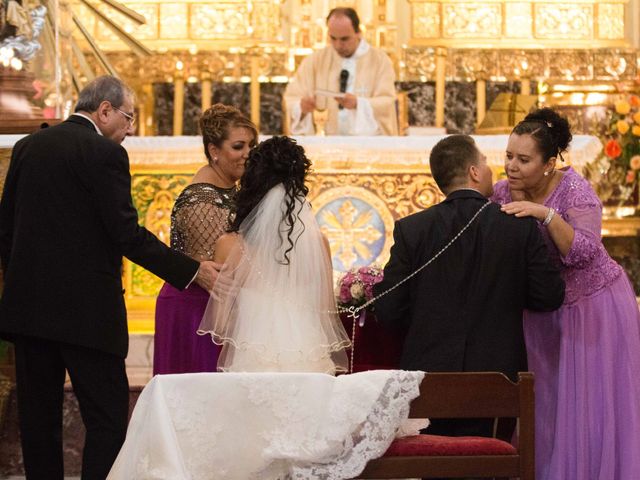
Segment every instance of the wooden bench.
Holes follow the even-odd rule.
[[[533,374],[527,372],[518,374],[519,382],[514,384],[504,374],[489,372],[475,373],[427,373],[421,385],[420,396],[411,403],[410,418],[511,418],[520,420],[517,432],[517,448],[512,445],[509,438],[459,437],[446,437],[431,435],[420,435],[396,439],[384,456],[369,462],[363,472],[356,478],[369,479],[478,477],[517,478],[524,480],[535,480],[534,463],[534,405]]]

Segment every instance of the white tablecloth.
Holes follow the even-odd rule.
[[[447,135],[427,135],[425,136],[378,136],[368,137],[346,136],[332,136],[326,137],[306,136],[294,137],[304,148],[316,169],[347,168],[369,168],[374,169],[389,164],[400,167],[428,165],[430,152],[433,146]],[[123,143],[129,155],[132,166],[185,165],[204,164],[205,160],[201,136],[157,136],[155,137],[127,137]],[[568,153],[564,155],[567,160],[578,172],[582,172],[583,167],[598,156],[602,149],[602,145],[598,137],[585,135],[574,135]],[[490,165],[498,168],[503,167],[508,135],[475,135],[474,138],[480,150],[485,154]],[[24,135],[0,135],[0,148],[10,148]],[[261,140],[269,137],[261,136]]]
[[[408,166],[422,165],[428,166],[430,152],[433,146],[447,135],[430,135],[426,136],[378,136],[368,137],[346,136],[331,136],[327,137],[307,136],[294,137],[303,147],[316,168],[377,168],[383,165]],[[132,165],[153,165],[205,163],[201,136],[184,136],[182,137],[128,137],[123,144],[129,154]],[[596,136],[574,135],[568,154],[564,156],[579,173],[588,162],[595,159],[602,149],[601,141]],[[489,164],[495,167],[503,167],[508,135],[477,135],[473,137],[479,148],[487,157]]]
[[[279,479],[345,479],[357,476],[369,460],[383,454],[391,443],[402,421],[407,418],[410,403],[418,394],[423,372],[372,371],[336,377],[312,373],[210,373],[155,376],[144,389],[133,413],[125,443],[109,475],[109,480],[168,479],[218,480]]]

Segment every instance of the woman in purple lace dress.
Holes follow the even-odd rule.
[[[524,318],[524,328],[530,370],[535,373],[536,391],[536,478],[540,480],[615,480],[640,479],[640,332],[640,315],[632,287],[622,268],[609,257],[601,241],[602,205],[588,182],[570,167],[556,168],[556,160],[567,147],[571,139],[568,121],[546,107],[531,113],[515,127],[508,140],[505,167],[508,179],[496,184],[493,200],[503,204],[502,211],[519,217],[532,216],[539,220],[542,233],[547,242],[552,260],[560,266],[566,285],[566,297],[563,306],[555,312],[544,313],[526,311]]]
[[[234,211],[234,200],[237,182],[243,174],[246,160],[250,150],[256,143],[258,134],[255,125],[234,107],[216,104],[203,113],[199,122],[208,164],[200,169],[176,200],[171,217],[171,247],[199,260],[212,260],[214,256],[214,243],[229,227],[229,214]],[[196,333],[209,299],[209,293],[194,283],[182,292],[167,284],[163,286],[156,303],[153,374],[185,373],[215,371],[220,348],[207,339],[200,337]]]

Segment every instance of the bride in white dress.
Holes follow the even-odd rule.
[[[277,136],[260,144],[250,154],[241,183],[233,232],[221,237],[216,244],[215,260],[224,263],[198,333],[208,334],[223,347],[217,369],[229,372],[260,372],[253,373],[157,375],[147,384],[134,409],[126,440],[108,480],[194,479],[205,480],[350,479],[358,476],[369,460],[384,454],[408,415],[411,400],[418,396],[423,372],[381,370],[334,377],[328,375],[348,370],[345,349],[351,344],[336,314],[329,249],[306,198],[307,189],[303,183],[311,165],[302,148],[289,138]]]
[[[197,334],[210,334],[215,343],[224,346],[218,361],[218,371],[253,372],[318,372],[334,374],[349,370],[345,348],[350,347],[350,341],[336,313],[331,260],[328,242],[321,232],[306,196],[308,188],[303,184],[311,166],[302,147],[289,137],[274,137],[261,143],[250,153],[237,199],[237,213],[228,233],[216,242],[214,260],[223,265]]]

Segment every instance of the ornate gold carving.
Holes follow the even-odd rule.
[[[170,235],[171,213],[175,199],[175,193],[165,190],[157,192],[154,199],[149,206],[144,221],[144,225],[166,244],[170,244]]]
[[[567,80],[585,80],[593,77],[593,56],[592,52],[585,50],[568,51],[562,50],[554,50],[549,53],[550,60],[554,60],[548,62],[548,73],[550,77]]]
[[[545,46],[565,47],[562,41],[571,40],[574,47],[581,46],[585,48],[619,47],[624,44],[624,5],[628,0],[602,2],[598,0],[583,0],[578,3],[568,3],[551,0],[495,0],[488,2],[444,0],[437,2],[430,0],[410,0],[413,27],[410,45],[455,46],[512,48],[516,46],[526,48]]]
[[[404,79],[409,80],[422,80],[422,81],[435,78],[436,62],[435,52],[433,48],[414,48],[410,47],[403,50],[403,58],[405,67],[403,74]]]
[[[505,3],[505,15],[508,20],[505,23],[505,33],[507,37],[514,38],[531,38],[533,33],[533,21],[531,13],[531,4],[526,2],[520,3]]]
[[[624,4],[620,3],[602,3],[598,5],[598,37],[604,39],[624,39]]]
[[[594,38],[594,13],[593,5],[585,4],[571,4],[541,3],[534,6],[534,12],[535,20],[534,25],[536,38],[545,39],[557,39],[590,40]]]
[[[616,49],[614,50],[609,50],[595,51],[593,59],[593,70],[594,78],[599,79],[607,79],[612,78],[618,80],[635,80],[638,74],[638,63],[640,56],[637,51]]]
[[[283,41],[282,27],[281,22],[278,2],[271,2],[266,1],[262,2],[257,2],[253,3],[253,37],[268,42],[275,42],[279,43]]]
[[[189,182],[192,174],[174,173],[135,173],[132,177],[132,196],[134,200],[134,205],[138,211],[142,226],[143,225],[168,245],[170,232],[170,215],[176,197]],[[125,259],[124,267],[125,271],[125,287],[128,297],[153,297],[157,295],[162,284],[160,279],[141,267]]]
[[[252,32],[250,17],[250,12],[246,2],[239,3],[237,2],[221,2],[217,3],[203,4],[192,3],[190,10],[191,38],[196,39],[236,39],[251,36]]]
[[[412,19],[413,37],[418,38],[438,38],[440,35],[440,4],[435,2],[433,3],[411,3],[412,13]]]
[[[162,2],[160,5],[159,37],[163,39],[181,39],[188,38],[188,5],[185,3],[166,3]]]
[[[401,218],[440,201],[443,197],[435,182],[430,174],[413,173],[394,171],[382,173],[372,173],[364,171],[351,171],[347,173],[317,173],[309,177],[308,185],[310,189],[309,196],[311,202],[316,208],[315,201],[316,197],[328,190],[346,187],[360,187],[366,189],[382,200],[395,219]]]
[[[574,4],[553,0],[493,0],[484,3],[472,0],[409,0],[411,33],[409,46],[400,46],[397,40],[400,11],[393,0],[356,2],[362,20],[364,35],[371,44],[384,47],[399,66],[399,79],[413,81],[434,80],[436,64],[433,48],[446,48],[446,76],[455,80],[492,79],[542,79],[548,82],[563,81],[617,81],[634,79],[638,69],[638,53],[625,49],[624,26],[625,0],[583,0]],[[249,2],[245,0],[174,0],[168,3],[157,0],[137,0],[126,5],[146,16],[147,24],[138,26],[117,11],[97,5],[100,10],[157,53],[142,62],[130,52],[123,51],[124,44],[99,22],[79,0],[61,6],[73,10],[99,41],[117,71],[141,94],[143,83],[173,81],[178,61],[182,64],[185,81],[194,82],[207,76],[214,81],[248,82],[252,75],[250,57],[259,56],[258,82],[286,81],[295,66],[314,48],[320,48],[326,44],[325,10],[334,5],[312,0],[297,2],[285,8],[280,1],[260,0]],[[95,72],[103,71],[91,54],[88,59]],[[63,37],[70,31],[61,15]],[[70,61],[78,71],[79,64],[73,57]],[[70,82],[63,82],[66,91],[70,90]],[[77,36],[80,46],[85,45],[85,40]]]
[[[640,57],[639,51],[629,49],[531,49],[461,49],[450,49],[447,58],[447,70],[449,78],[471,80],[479,78],[540,79],[547,82],[588,81],[609,82],[632,81],[638,76]],[[403,52],[404,73],[402,79],[409,81],[422,81],[434,78],[435,56],[433,47],[406,47]]]
[[[500,70],[500,74],[509,78],[536,78],[548,76],[548,72],[545,71],[546,67],[545,62],[544,52],[539,50],[522,50],[512,51],[505,52],[501,50],[498,54]]]
[[[443,4],[443,28],[442,37],[447,38],[499,38],[501,34],[502,16],[502,12],[501,3],[459,3],[451,4],[447,3]]]

